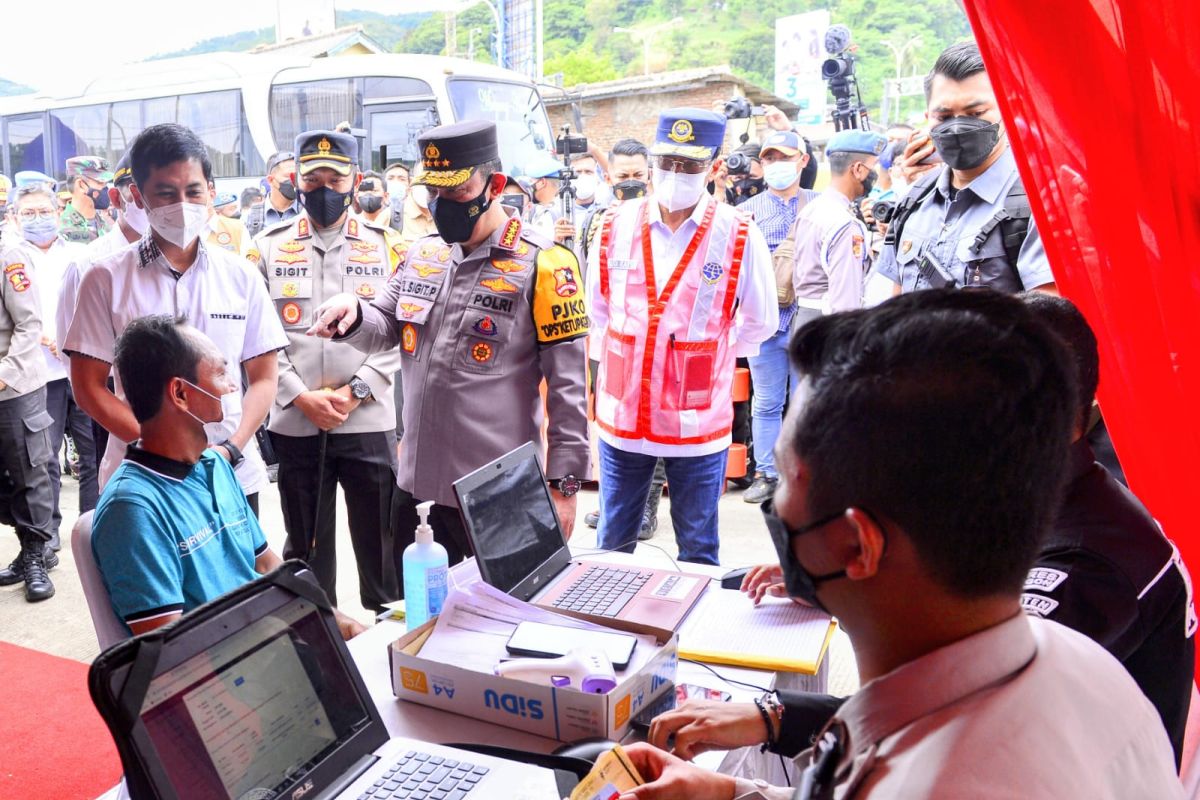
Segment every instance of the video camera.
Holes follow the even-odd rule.
[[[558,193],[561,206],[561,216],[574,224],[575,189],[572,182],[577,176],[572,166],[572,156],[587,155],[588,151],[588,142],[585,136],[571,134],[569,125],[563,125],[562,134],[556,139],[555,148],[556,154],[563,157],[564,167],[559,172],[559,186]],[[573,245],[573,239],[567,239],[562,243],[570,249]]]
[[[847,26],[839,24],[829,27],[824,38],[824,48],[830,56],[822,64],[822,74],[835,101],[835,107],[831,117],[837,131],[856,128],[863,130],[870,130],[867,109],[861,98],[861,93],[856,74],[857,57],[852,53],[851,32]]]

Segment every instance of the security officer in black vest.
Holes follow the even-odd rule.
[[[392,519],[397,567],[418,523],[415,505],[423,500],[435,502],[430,521],[452,564],[470,554],[452,482],[527,442],[545,450],[545,471],[565,535],[570,536],[580,481],[588,476],[590,455],[587,414],[585,342],[589,324],[583,282],[574,253],[525,226],[513,209],[498,202],[504,186],[494,123],[470,121],[430,129],[419,138],[423,168],[413,181],[428,188],[438,234],[418,239],[407,249],[404,265],[374,302],[345,293],[324,302],[309,333],[325,337],[335,335],[367,353],[390,352],[399,347],[402,359],[404,431]],[[549,412],[548,432],[542,438],[543,407]],[[544,404],[538,391],[543,379],[547,385]]]
[[[986,287],[1005,292],[1039,289],[1053,292],[1054,281],[1002,123],[1000,111],[976,44],[969,42],[952,45],[942,53],[925,83],[929,117],[935,124],[923,145],[911,144],[905,158],[910,165],[938,156],[945,165],[928,171],[910,188],[891,221],[875,270],[895,284],[894,293],[941,287]]]
[[[268,428],[279,463],[279,485],[288,539],[282,553],[307,560],[332,603],[336,604],[335,504],[338,483],[345,493],[348,525],[358,569],[362,606],[378,611],[396,596],[396,580],[391,567],[390,508],[395,477],[393,378],[401,360],[395,351],[366,355],[347,344],[306,336],[315,309],[324,299],[345,292],[368,301],[381,295],[399,259],[382,227],[351,213],[351,198],[359,180],[357,139],[347,134],[319,130],[302,133],[295,141],[296,173],[286,176],[297,187],[303,212],[266,229],[256,240],[261,268],[290,345],[279,353],[279,385]]]

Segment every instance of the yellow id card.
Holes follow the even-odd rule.
[[[575,789],[570,796],[570,800],[614,800],[625,792],[642,785],[644,781],[619,745],[600,756],[591,772]]]

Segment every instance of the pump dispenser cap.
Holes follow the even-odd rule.
[[[417,504],[416,509],[420,519],[420,523],[415,532],[415,540],[419,543],[428,543],[433,541],[433,532],[431,527],[428,523],[428,518],[434,503],[433,501],[428,501]]]

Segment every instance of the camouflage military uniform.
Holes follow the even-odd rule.
[[[93,218],[89,220],[84,214],[75,207],[74,201],[69,202],[60,217],[59,226],[61,236],[69,242],[86,244],[100,237],[112,229],[114,222],[108,211],[108,197],[105,188],[96,199]],[[93,156],[76,156],[66,160],[67,181],[73,186],[76,179],[83,178],[108,185],[113,179],[113,174],[106,159]]]

